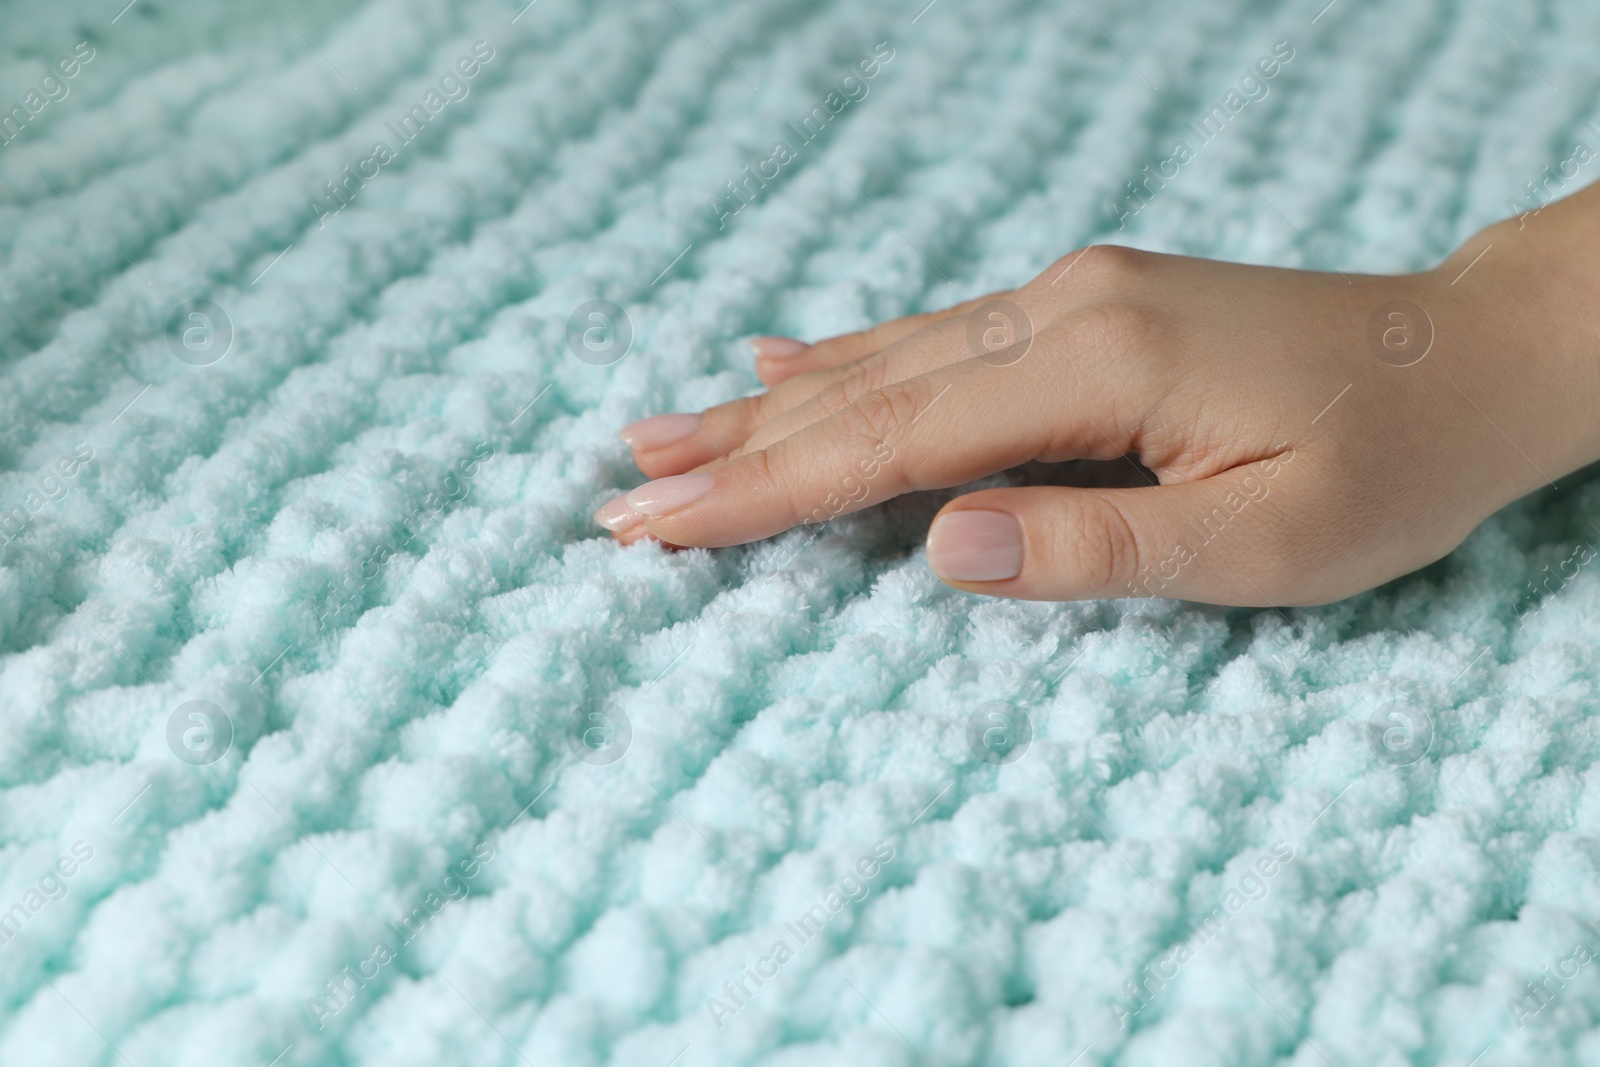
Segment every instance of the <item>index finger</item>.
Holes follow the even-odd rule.
[[[1114,459],[1128,448],[1132,432],[1115,429],[1112,441],[1098,436],[1081,420],[1063,419],[1056,391],[1027,387],[1042,368],[1000,367],[973,358],[912,379],[887,384],[852,405],[763,448],[711,465],[703,471],[653,481],[632,491],[626,498],[655,536],[674,545],[715,547],[743,543],[778,534],[798,524],[823,522],[911,491],[960,485],[1046,454]],[[981,447],[963,447],[962,442],[981,442]]]

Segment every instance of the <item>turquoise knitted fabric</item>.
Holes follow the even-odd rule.
[[[902,1066],[1600,1064],[1599,478],[1583,471],[1499,513],[1446,560],[1376,591],[1319,610],[1223,610],[1155,599],[1045,605],[982,600],[944,587],[925,568],[920,539],[946,493],[921,495],[739,549],[617,547],[589,514],[641,480],[615,431],[632,418],[701,408],[758,389],[744,339],[759,332],[821,337],[1021,283],[1090,241],[1343,272],[1427,267],[1484,224],[1595,177],[1600,9],[1582,0],[1335,0],[579,2],[73,0],[0,9],[0,1065]]]

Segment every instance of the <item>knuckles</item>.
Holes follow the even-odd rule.
[[[1172,368],[1171,363],[1182,350],[1177,330],[1168,312],[1146,301],[1119,297],[1100,299],[1070,312],[1060,321],[1040,332],[1039,342],[1059,356],[1062,361],[1103,381],[1113,381],[1121,386],[1156,385]]]
[[[883,363],[870,361],[857,371],[826,385],[815,395],[814,400],[823,418],[829,417],[848,410],[869,397],[881,387],[883,376]]]
[[[1085,589],[1116,595],[1139,574],[1142,554],[1135,531],[1119,507],[1104,497],[1092,496],[1084,499],[1080,506],[1069,509],[1057,542],[1058,550],[1065,554],[1068,572],[1078,576]]]
[[[882,442],[898,439],[925,408],[927,403],[926,390],[917,380],[913,379],[885,385],[868,393],[842,412],[848,434],[861,441]]]
[[[1151,288],[1152,275],[1162,257],[1156,254],[1114,245],[1093,245],[1063,257],[1018,293],[1031,299],[1023,305],[1043,320],[1036,322],[1036,335],[1079,365],[1138,367],[1176,350],[1176,321]]]
[[[1159,343],[1167,325],[1165,314],[1151,304],[1120,298],[1096,302],[1078,313],[1065,327],[1068,337],[1089,354],[1116,359],[1131,358],[1148,352]]]
[[[1146,280],[1157,258],[1155,254],[1116,245],[1091,245],[1061,257],[1027,287],[1054,293],[1084,293],[1127,292]]]

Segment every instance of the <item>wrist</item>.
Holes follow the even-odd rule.
[[[1500,221],[1469,239],[1429,275],[1444,312],[1438,341],[1466,373],[1455,384],[1495,427],[1485,431],[1522,454],[1520,489],[1525,493],[1600,459],[1600,248],[1600,184],[1538,211]]]

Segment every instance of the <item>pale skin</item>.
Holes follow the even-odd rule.
[[[951,586],[989,596],[1042,600],[1159,596],[1232,606],[1307,605],[1338,601],[1442,558],[1495,510],[1600,458],[1600,184],[1529,215],[1500,222],[1473,237],[1435,269],[1401,276],[1349,275],[1249,266],[1103,246],[1073,251],[1019,289],[814,343],[758,337],[756,370],[768,391],[693,414],[654,416],[623,429],[640,471],[654,480],[604,506],[595,518],[625,544],[650,536],[675,546],[733,546],[874,505],[905,492],[959,486],[1031,460],[1138,458],[1160,484],[1116,490],[1043,486],[990,489],[959,496],[942,509],[928,530],[928,565]],[[1029,332],[987,302],[999,297],[1027,315],[1032,343],[1003,344]],[[1404,301],[1399,317],[1379,309]]]

